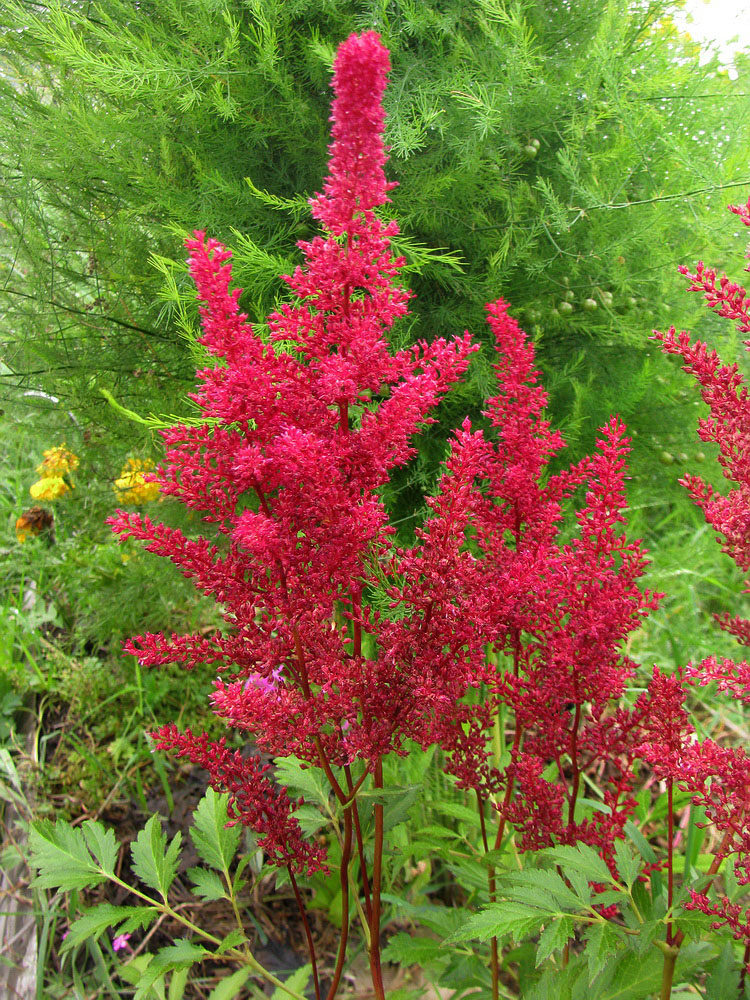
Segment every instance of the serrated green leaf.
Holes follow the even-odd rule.
[[[487,940],[493,937],[501,938],[511,934],[516,941],[528,934],[537,933],[550,916],[549,911],[542,911],[537,908],[513,901],[493,903],[488,907],[473,915],[446,940],[453,942],[476,939]]]
[[[291,755],[274,761],[277,783],[301,794],[307,802],[327,806],[329,802],[330,790],[324,785],[322,776],[319,770],[303,764],[298,758]]]
[[[179,859],[181,840],[181,834],[178,832],[167,848],[166,836],[158,816],[153,814],[131,845],[133,868],[137,876],[148,886],[158,891],[166,902],[169,888],[176,875]]]
[[[615,857],[617,870],[622,882],[628,889],[632,886],[639,874],[641,869],[641,860],[640,856],[636,855],[622,839],[615,842]]]
[[[176,969],[188,968],[196,962],[201,960],[211,952],[185,939],[181,939],[172,945],[161,949],[155,954],[137,985],[134,1000],[145,1000],[150,990],[159,982],[163,982],[167,973]]]
[[[564,916],[546,925],[540,937],[536,957],[535,964],[537,968],[556,951],[561,950],[568,942],[574,931],[575,923],[573,918],[569,916]]]
[[[107,902],[93,907],[72,923],[60,949],[62,954],[90,939],[97,940],[106,929],[118,926],[127,920],[127,931],[146,926],[157,916],[158,912],[155,908],[142,906],[116,906]]]
[[[727,940],[720,955],[710,967],[710,973],[705,984],[705,995],[713,1000],[737,1000],[739,984],[739,971],[731,942]]]
[[[631,937],[630,946],[637,954],[641,955],[645,953],[653,943],[655,939],[664,933],[666,928],[662,920],[658,919],[648,919],[640,925],[636,924],[638,930],[638,934]]]
[[[612,884],[614,880],[606,864],[595,849],[586,844],[580,843],[574,846],[564,845],[545,849],[543,853],[544,857],[552,859],[563,868],[563,876],[568,868],[585,874],[589,881],[604,884]]]
[[[193,883],[192,893],[206,900],[216,900],[227,897],[227,887],[216,871],[197,867],[188,869],[187,874]]]
[[[38,874],[31,883],[34,887],[67,891],[95,886],[107,878],[100,865],[92,858],[82,831],[61,820],[53,824],[46,819],[31,824],[29,835],[30,863],[38,869]]]
[[[246,940],[245,936],[241,930],[238,928],[232,931],[224,937],[221,943],[216,949],[216,954],[221,954],[230,949],[241,945]]]
[[[585,936],[586,945],[584,954],[588,965],[589,984],[606,964],[610,956],[615,953],[622,944],[622,936],[609,921],[601,920],[587,929]]]
[[[499,891],[504,895],[522,902],[537,906],[549,912],[553,912],[559,907],[578,909],[585,907],[591,898],[591,892],[586,882],[585,895],[581,899],[573,889],[568,886],[563,878],[557,871],[546,869],[527,869],[520,872],[514,872],[500,878],[497,883]]]
[[[198,805],[193,815],[193,824],[190,829],[190,835],[196,850],[203,861],[212,867],[222,871],[227,871],[238,849],[242,831],[239,826],[226,827],[228,816],[227,805],[229,796],[215,792],[210,786],[205,795]]]
[[[82,827],[88,848],[103,870],[108,875],[114,874],[118,851],[118,844],[113,830],[104,828],[102,824],[96,821],[86,820],[82,825]]]
[[[414,937],[404,932],[399,932],[389,939],[388,943],[382,954],[383,959],[400,966],[406,967],[414,965],[424,968],[431,962],[448,957],[445,951],[441,951],[442,942],[431,938],[419,937]]]
[[[601,986],[595,981],[590,991],[585,994],[588,1000],[644,1000],[656,994],[661,984],[663,965],[663,956],[655,948],[642,956],[638,956],[631,952],[625,952],[608,965]]]
[[[240,995],[242,987],[250,976],[251,970],[246,967],[238,970],[221,981],[210,993],[207,1000],[233,1000]]]
[[[289,989],[299,993],[303,993],[307,986],[311,975],[311,965],[307,964],[294,972],[284,981],[284,985]],[[271,1000],[288,1000],[288,994],[278,986],[271,996]]]

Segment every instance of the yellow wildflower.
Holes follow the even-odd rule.
[[[46,475],[30,487],[29,491],[32,497],[36,500],[54,500],[62,496],[69,491],[69,487],[61,476]]]
[[[158,483],[145,480],[145,475],[154,469],[154,463],[149,459],[144,460],[129,458],[123,467],[119,477],[114,483],[113,487],[119,503],[139,505],[159,498],[160,494]]]
[[[36,469],[42,480],[49,478],[61,478],[77,468],[79,464],[79,458],[72,452],[66,448],[65,442],[62,444],[49,449],[43,452],[43,461]]]

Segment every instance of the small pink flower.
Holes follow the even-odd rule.
[[[116,952],[130,947],[128,943],[131,936],[128,932],[117,936],[113,939],[112,946],[114,951]]]

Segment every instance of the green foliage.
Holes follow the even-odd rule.
[[[701,255],[725,257],[724,235],[716,236],[718,208],[747,182],[747,104],[717,64],[699,65],[697,47],[673,27],[667,2],[584,2],[552,9],[540,0],[427,4],[370,0],[354,9],[342,0],[257,3],[199,0],[190,4],[105,0],[90,8],[67,0],[40,9],[9,0],[2,13],[0,135],[3,289],[10,333],[4,382],[17,398],[28,389],[51,393],[89,427],[100,425],[145,447],[161,413],[193,414],[185,399],[201,349],[196,348],[197,310],[180,243],[187,232],[202,227],[235,249],[235,281],[246,289],[242,303],[261,331],[266,315],[285,292],[279,278],[300,259],[294,243],[314,233],[305,200],[321,186],[326,156],[330,66],[335,46],[353,30],[376,28],[391,51],[393,68],[387,103],[394,212],[403,230],[394,247],[407,258],[406,277],[416,293],[414,317],[394,332],[396,343],[468,328],[484,338],[483,301],[507,297],[538,344],[557,420],[579,411],[567,429],[584,444],[614,408],[646,435],[669,396],[670,424],[683,425],[688,411],[671,386],[654,380],[646,337],[666,315],[687,327],[694,311],[681,295],[673,266]],[[489,381],[489,361],[477,360],[470,385],[445,404],[442,425],[427,437],[418,460],[395,482],[387,500],[404,519],[413,517],[442,457],[443,430],[471,411],[476,418]],[[662,430],[653,448],[644,440],[644,458],[655,464],[664,446]],[[708,122],[702,112],[708,97],[728,110]],[[575,377],[558,377],[573,356],[581,358]],[[147,423],[129,422],[126,410]]]

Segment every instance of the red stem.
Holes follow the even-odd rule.
[[[371,905],[370,888],[368,879],[363,840],[357,806],[355,798],[356,790],[352,780],[350,765],[344,765],[344,772],[346,777],[349,799],[352,805],[352,814],[357,843],[364,894],[365,914],[369,924],[371,918]],[[366,771],[357,784],[357,789],[364,779],[367,775]]]
[[[304,927],[313,975],[315,994],[316,1000],[321,1000],[321,996],[318,976],[316,955],[314,943],[309,923],[303,901],[290,864],[287,868],[290,880]]]
[[[674,834],[673,799],[673,778],[670,776],[667,780],[668,814],[667,864],[668,866],[668,897],[667,906],[670,913],[673,905],[674,874],[673,870]],[[671,916],[667,923],[666,942],[670,946],[673,942],[673,925]]]
[[[330,988],[326,1000],[333,1000],[339,985],[345,961],[349,929],[349,895],[348,872],[351,855],[352,837],[352,828],[351,811],[348,807],[344,812],[345,829],[340,870],[340,875],[342,898],[342,926],[336,963]]]

